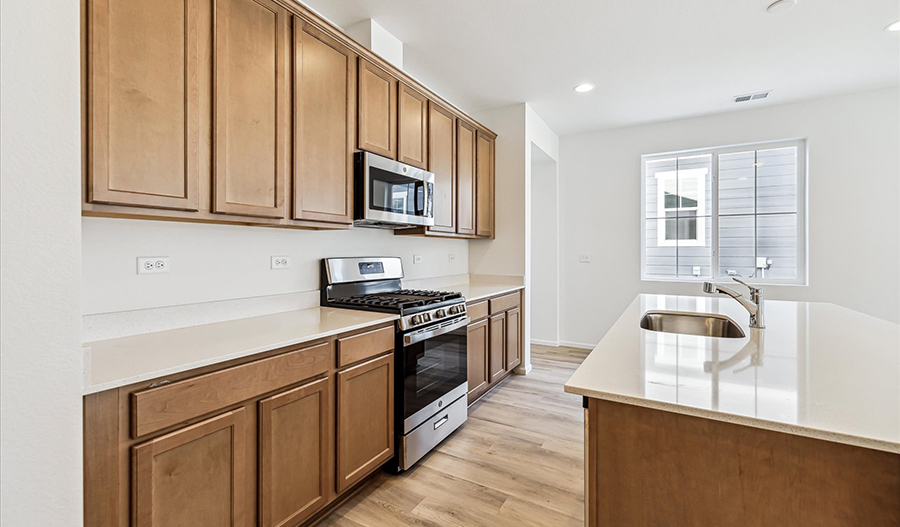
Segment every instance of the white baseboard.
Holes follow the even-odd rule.
[[[537,339],[531,339],[531,344],[534,345],[538,345],[554,347],[559,347],[560,343],[557,341],[552,341]]]
[[[596,344],[585,343],[566,341],[560,341],[559,345],[562,346],[583,349],[594,349],[596,346]]]

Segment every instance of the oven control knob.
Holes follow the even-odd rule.
[[[442,318],[446,316],[446,314],[445,310],[441,309],[440,309],[435,312],[435,318]]]
[[[421,321],[421,316],[419,315],[414,315],[410,319],[413,324],[419,324]]]
[[[431,320],[431,318],[430,314],[426,313],[427,314],[422,315],[425,322],[430,322]]]

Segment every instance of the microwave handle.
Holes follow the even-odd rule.
[[[425,186],[425,182],[421,180],[416,180],[414,188],[414,200],[415,212],[417,216],[421,215],[424,213],[426,205]],[[420,191],[421,193],[421,207],[420,204]]]

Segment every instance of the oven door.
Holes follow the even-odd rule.
[[[358,191],[362,191],[362,206],[361,217],[355,218],[363,223],[376,223],[403,226],[434,226],[433,209],[434,174],[418,168],[366,152],[359,152],[357,166],[359,182]]]
[[[402,434],[408,433],[446,406],[467,393],[467,329],[469,317],[463,318],[404,334],[398,347],[398,365],[402,370],[403,380],[400,397],[402,409]]]

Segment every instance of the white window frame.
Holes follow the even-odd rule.
[[[750,143],[649,154],[641,156],[641,172],[640,215],[641,231],[640,238],[641,280],[649,282],[683,282],[730,281],[731,277],[727,275],[720,275],[718,249],[718,167],[720,155],[753,150],[763,150],[792,147],[797,148],[797,275],[796,279],[758,278],[741,278],[746,282],[756,285],[808,286],[808,250],[807,237],[808,221],[807,206],[808,196],[807,191],[808,171],[807,167],[808,143],[806,138],[791,139]],[[682,157],[712,154],[712,173],[710,178],[712,186],[712,236],[711,277],[681,276],[676,277],[648,276],[646,270],[646,175],[647,163],[670,157]],[[676,247],[677,241],[665,240],[664,223],[665,219],[661,217],[657,237],[658,246]],[[698,217],[697,233],[699,240],[690,240],[686,244],[682,239],[682,246],[702,246],[705,242],[705,235]],[[705,207],[704,195],[701,191],[698,207]],[[658,214],[665,214],[665,208],[658,208]],[[658,190],[657,197],[659,205],[662,191]]]
[[[662,216],[658,219],[657,240],[658,246],[665,246],[674,247],[678,245],[687,246],[703,246],[705,242],[705,180],[708,173],[707,169],[696,168],[692,169],[661,172],[655,174],[657,181],[657,209]],[[662,182],[686,176],[681,172],[703,172],[696,174],[698,181],[697,188],[698,202],[697,207],[683,207],[679,206],[672,209],[665,208],[665,189]],[[663,216],[668,212],[678,212],[696,209],[696,237],[692,239],[678,239],[670,240],[666,238],[666,222],[670,220]],[[679,227],[676,219],[676,234]],[[683,197],[677,196],[680,201]],[[692,177],[692,173],[686,177]]]

